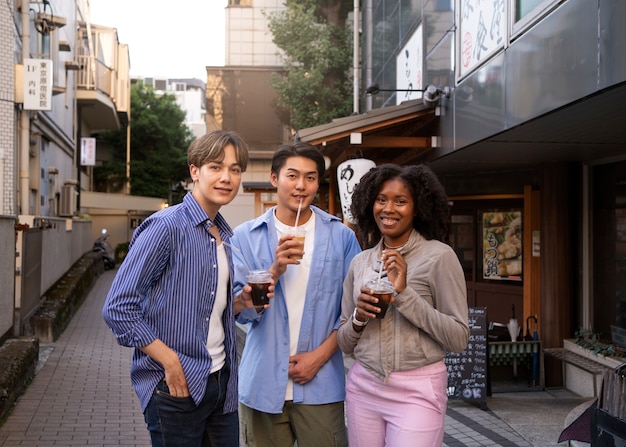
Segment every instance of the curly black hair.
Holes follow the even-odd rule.
[[[372,169],[361,178],[352,195],[351,211],[359,231],[370,243],[374,244],[380,240],[381,235],[373,214],[373,206],[383,183],[392,179],[398,179],[404,183],[411,193],[413,200],[416,214],[413,220],[413,228],[428,240],[435,239],[443,242],[448,232],[449,212],[448,198],[443,186],[432,170],[424,165],[401,166],[394,164],[382,164]]]

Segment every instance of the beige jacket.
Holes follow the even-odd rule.
[[[467,291],[463,270],[453,249],[442,242],[425,239],[414,230],[402,252],[408,266],[407,288],[395,297],[395,302],[390,305],[384,318],[371,320],[360,333],[354,330],[351,321],[361,287],[367,280],[378,278],[377,263],[381,256],[382,241],[375,247],[358,254],[353,260],[343,286],[342,313],[337,342],[344,353],[351,353],[371,373],[384,380],[394,371],[410,370],[442,360],[447,350],[453,352],[460,352],[466,347],[469,337]]]

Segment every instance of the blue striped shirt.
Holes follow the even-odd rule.
[[[211,366],[211,358],[206,347],[210,316],[215,302],[218,274],[216,239],[207,231],[213,224],[217,227],[223,241],[228,241],[233,232],[219,212],[213,222],[189,192],[184,198],[183,203],[167,208],[148,217],[134,232],[126,258],[120,266],[106,300],[102,314],[120,345],[137,348],[148,345],[158,338],[178,354],[186,377],[191,396],[197,405],[203,398]],[[232,295],[232,283],[233,261],[230,246],[225,245],[231,273],[227,299],[228,303],[222,318],[224,327],[226,360],[230,373],[224,413],[237,410],[237,372],[236,339]],[[131,369],[131,379],[144,411],[158,382],[165,377],[163,367],[138,349],[134,349]]]

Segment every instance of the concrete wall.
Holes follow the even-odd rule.
[[[0,216],[0,338],[10,330],[13,324],[14,286],[15,258],[15,248],[16,244],[15,233],[15,225],[16,221],[14,217],[6,216]]]
[[[67,272],[70,268],[83,254],[91,249],[93,242],[91,234],[92,221],[83,220],[61,219],[50,219],[49,222],[53,225],[49,228],[45,228],[42,233],[41,282],[41,296],[45,293],[61,276]]]

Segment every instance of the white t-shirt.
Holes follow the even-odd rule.
[[[305,224],[297,226],[305,230],[304,256],[299,265],[288,265],[286,272],[282,275],[285,293],[286,303],[289,319],[290,349],[290,355],[296,354],[305,301],[307,287],[314,245],[315,221],[315,215],[313,212],[311,217]],[[292,234],[291,227],[281,222],[274,215],[278,238],[285,234]],[[289,379],[287,385],[285,400],[293,400],[293,381]]]
[[[209,353],[212,359],[211,373],[219,370],[224,366],[226,357],[224,344],[225,338],[225,334],[222,322],[223,313],[227,304],[227,289],[229,282],[229,270],[228,259],[222,243],[217,246],[217,258],[218,264],[217,268],[218,274],[218,285],[213,309],[210,316],[208,339],[206,345]]]

